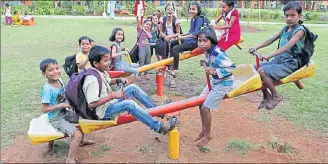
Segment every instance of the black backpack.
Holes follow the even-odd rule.
[[[290,51],[292,55],[294,55],[295,59],[296,57],[299,63],[300,63],[300,67],[303,67],[304,65],[308,65],[310,61],[310,59],[313,55],[315,46],[314,43],[318,37],[319,36],[315,34],[309,30],[306,26],[302,25],[304,29],[305,30],[305,34],[304,47],[302,50],[302,51],[303,52],[298,54],[294,52],[295,46],[292,47]],[[292,35],[295,29],[299,26],[301,26],[301,25],[297,25],[289,34],[287,38],[288,40],[289,41],[292,37]],[[282,29],[281,34],[281,35],[288,30],[288,26],[286,26]],[[278,49],[279,49],[280,40],[279,38]]]
[[[87,119],[98,120],[98,116],[96,115],[96,111],[94,108],[93,110],[89,108],[88,104],[83,91],[83,87],[84,81],[86,76],[91,75],[95,76],[97,78],[99,87],[99,96],[98,94],[99,98],[101,93],[102,87],[102,80],[99,73],[96,70],[92,69],[86,69],[88,70],[78,73],[73,73],[68,83],[65,88],[65,96],[72,108],[76,113],[78,115],[85,119]]]
[[[66,73],[70,78],[74,73],[78,72],[78,68],[76,62],[76,54],[74,54],[74,55],[66,57],[65,60],[65,62],[63,66]]]
[[[174,15],[172,18],[172,24],[173,30],[175,34],[177,33],[176,28],[176,18]],[[163,17],[163,33],[166,33],[166,26],[167,16]],[[180,24],[180,34],[183,34],[182,29]]]

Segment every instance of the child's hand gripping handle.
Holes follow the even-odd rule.
[[[206,71],[205,72],[206,76],[207,83],[209,91],[211,91],[212,90],[210,81],[209,74],[206,73]],[[200,60],[200,65],[204,67],[205,70],[206,70],[207,66],[208,68],[208,63],[204,60]]]
[[[124,84],[122,80],[120,79],[116,79],[117,85],[120,86],[120,90],[121,90],[123,96],[123,100],[127,99],[126,98],[123,88]]]
[[[128,60],[129,63],[132,68],[133,66],[133,64],[131,58],[129,49],[124,49],[126,48],[122,49],[122,51],[127,51],[128,52],[126,56],[127,56]]]

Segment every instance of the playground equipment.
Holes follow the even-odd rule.
[[[234,97],[268,88],[262,82],[260,76],[252,64],[239,64],[233,74],[235,78],[232,89],[225,95],[224,99]],[[29,129],[27,133],[32,144],[38,144],[48,142],[48,151],[52,149],[54,140],[63,138],[67,136],[53,128],[49,122],[47,114],[43,114],[38,118],[32,119]],[[126,114],[117,117],[112,120],[89,120],[81,118],[79,119],[79,123],[75,125],[77,127],[81,129],[83,133],[87,134],[99,130],[132,122],[137,120],[130,114]],[[204,95],[195,97],[152,108],[147,110],[151,116],[159,116],[172,113],[176,113],[189,108],[199,106],[205,101],[207,95]],[[309,64],[304,66],[290,75],[286,77],[274,82],[275,86],[292,82],[296,84],[299,89],[305,88],[299,80],[314,76],[315,72],[315,67],[312,61]],[[179,159],[179,131],[175,129],[169,133],[169,157],[172,159]],[[141,72],[171,64],[173,62],[173,58],[168,58],[146,66],[141,67],[137,70]],[[191,52],[184,54],[180,54],[180,60],[187,59],[202,54],[201,50],[198,48]],[[116,77],[126,75],[123,71],[116,71],[114,72],[108,72],[111,77],[116,76]],[[259,60],[258,55],[255,51],[257,69],[259,67]],[[207,82],[210,89],[210,84],[209,80]]]
[[[260,11],[261,7],[262,3],[263,3],[262,1],[258,1],[257,4],[259,12],[259,17],[258,15],[259,19],[259,29],[262,29],[261,14],[260,15],[261,9]],[[251,9],[250,15],[248,17],[248,25],[250,24],[250,20],[253,16],[253,10],[255,7],[255,2],[256,1],[252,0],[250,5]]]
[[[233,74],[235,79],[231,92],[230,90],[224,98],[229,98],[238,96],[244,94],[267,88],[264,84],[263,86],[260,76],[252,64],[239,64]],[[65,137],[64,135],[53,128],[49,123],[47,115],[43,114],[38,118],[31,121],[29,130],[28,132],[28,136],[32,143],[35,144],[46,142]],[[132,122],[137,120],[133,116],[128,114],[126,115],[122,115],[113,120],[92,120],[80,119],[78,125],[85,134],[90,133],[97,130],[128,123]],[[178,111],[189,108],[201,105],[204,101],[207,95],[203,95],[205,96],[201,96],[179,101],[149,109],[148,112],[153,116],[157,116]],[[300,90],[304,87],[299,80],[313,76],[314,76],[315,72],[315,67],[312,61],[308,65],[304,66],[292,74],[284,78],[279,81],[275,81],[274,84],[275,86],[288,83],[293,82],[297,85]],[[165,59],[149,65],[144,66],[139,68],[139,72],[142,72],[169,64],[173,62],[173,58]],[[201,54],[201,50],[198,48],[193,51],[189,53],[180,55],[182,61],[183,60]],[[257,57],[257,67],[259,67],[259,60]]]

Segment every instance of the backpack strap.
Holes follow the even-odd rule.
[[[90,75],[92,75],[96,77],[98,82],[99,88],[99,92],[98,96],[99,98],[102,90],[102,79],[100,75],[96,70],[92,69],[88,69],[87,71],[88,71],[85,76]]]
[[[162,27],[163,33],[165,33],[167,36],[166,24],[167,20],[167,16],[164,16],[163,19],[163,23]]]
[[[174,15],[172,18],[172,22],[173,32],[176,34],[177,33],[176,28],[176,17]]]

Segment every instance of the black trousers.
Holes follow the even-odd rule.
[[[180,46],[178,40],[174,40],[172,41],[171,42],[170,46],[171,52],[170,51],[171,55],[172,56],[174,57],[173,68],[174,70],[178,70],[179,68],[179,53],[183,52],[184,51],[189,51],[193,50],[198,47],[198,44],[196,43],[184,43],[183,39],[181,42],[181,44]]]

